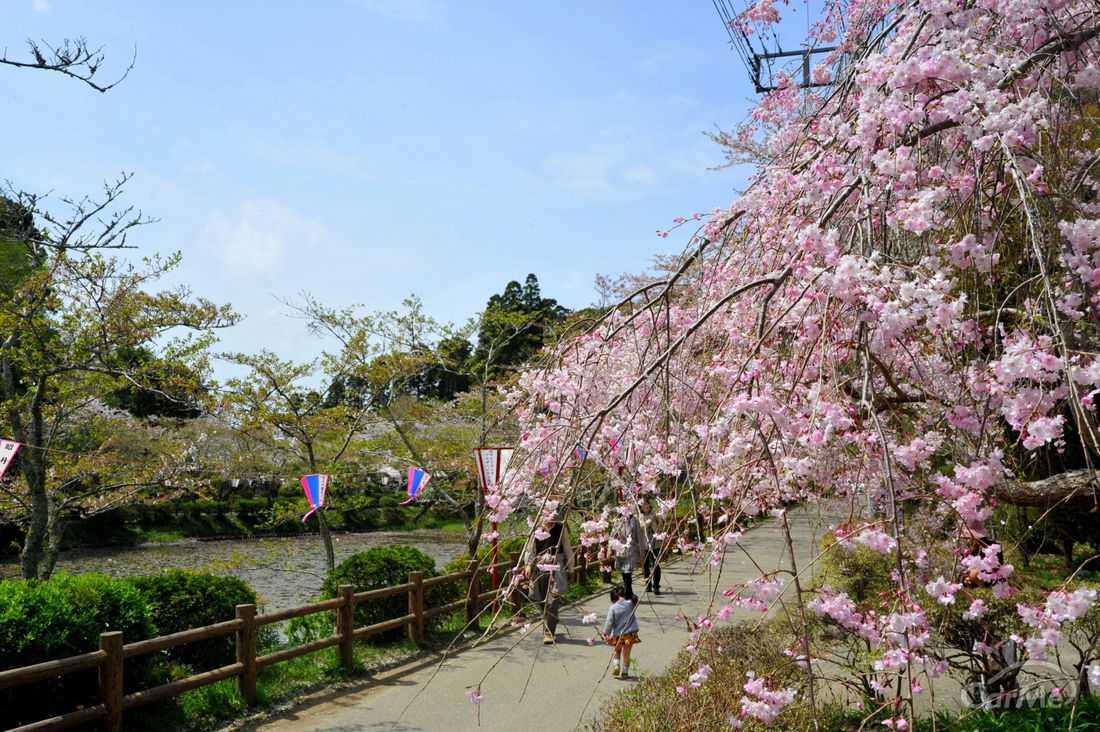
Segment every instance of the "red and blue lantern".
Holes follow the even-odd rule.
[[[431,479],[431,475],[419,468],[409,468],[407,490],[409,498],[400,504],[403,505],[410,503]]]
[[[326,495],[327,485],[331,476],[323,474],[310,474],[301,478],[301,483],[307,499],[311,508],[302,518],[303,522],[316,511],[323,507]]]

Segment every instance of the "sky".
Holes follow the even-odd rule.
[[[721,150],[702,133],[741,123],[751,105],[753,89],[710,0],[647,1],[331,0],[324,2],[126,2],[63,0],[5,0],[0,6],[0,45],[12,58],[27,58],[25,40],[81,37],[105,49],[104,80],[124,70],[136,48],[136,62],[128,78],[105,95],[56,74],[0,68],[0,177],[18,189],[74,198],[97,192],[104,180],[132,171],[125,201],[159,220],[133,235],[140,253],[181,251],[183,260],[175,278],[203,297],[233,305],[244,321],[220,334],[219,351],[272,350],[284,357],[309,360],[323,347],[279,301],[307,291],[334,308],[360,304],[368,311],[390,309],[415,292],[433,317],[461,324],[510,281],[535,272],[545,295],[575,309],[595,303],[594,276],[643,271],[654,254],[681,251],[690,231],[657,237],[675,218],[730,205],[745,180],[744,170],[713,170],[722,163]]]

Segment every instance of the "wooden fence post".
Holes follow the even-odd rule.
[[[341,662],[345,670],[351,671],[354,659],[353,651],[354,643],[353,633],[355,625],[354,620],[354,586],[349,584],[341,584],[338,589],[339,596],[345,601],[337,611],[337,633],[341,639],[339,647]]]
[[[408,633],[409,639],[415,642],[422,642],[424,634],[424,605],[423,572],[410,572],[407,580],[415,586],[409,590],[408,599],[408,614],[414,615],[414,621],[410,624]]]
[[[106,652],[107,656],[99,667],[99,685],[100,699],[106,709],[106,715],[104,719],[104,727],[107,732],[122,732],[123,693],[123,633],[118,631],[100,633],[100,649]]]
[[[478,597],[480,590],[480,582],[478,569],[479,563],[475,558],[467,562],[466,573],[468,583],[466,601],[466,621],[468,625],[474,623],[478,616],[480,609],[478,605]]]
[[[239,692],[249,705],[254,702],[256,698],[257,668],[256,661],[256,643],[255,604],[238,604],[235,608],[235,618],[244,621],[243,626],[236,631],[236,661],[244,666],[241,675],[237,678]]]

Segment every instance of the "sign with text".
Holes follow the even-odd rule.
[[[497,485],[502,480],[514,449],[510,447],[485,447],[474,449],[475,457],[477,461],[479,481],[481,487],[484,491],[490,485]]]
[[[21,444],[17,442],[8,440],[0,439],[0,479],[2,479],[7,469],[11,464]]]

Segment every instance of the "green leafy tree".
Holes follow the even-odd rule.
[[[507,284],[503,293],[491,296],[484,311],[477,320],[477,343],[473,359],[475,364],[471,370],[482,372],[490,378],[495,378],[533,358],[548,341],[553,327],[561,322],[568,311],[554,299],[542,297],[537,277],[533,274],[528,274],[523,285],[514,280]]]
[[[392,432],[375,436],[370,442],[375,449],[387,452],[394,458],[425,468],[438,478],[431,483],[430,499],[422,505],[421,516],[439,502],[460,514],[470,530],[474,519],[463,507],[472,503],[465,498],[471,484],[466,480],[446,481],[440,473],[468,472],[456,468],[460,461],[469,466],[471,462],[470,449],[477,444],[468,440],[459,450],[461,457],[448,451],[444,457],[437,450],[438,444],[417,436],[437,433],[434,428],[454,416],[453,410],[419,393],[418,386],[429,372],[463,376],[467,363],[455,364],[447,355],[468,353],[469,342],[463,333],[428,316],[417,297],[406,299],[401,310],[363,314],[358,308],[334,310],[307,296],[295,309],[309,320],[313,331],[337,340],[341,346],[340,360],[350,369],[344,383],[356,387],[354,401],[364,405],[387,422]],[[460,491],[457,498],[444,487],[447,482]],[[455,446],[458,441],[448,440],[440,444]],[[468,350],[462,350],[461,341],[466,341]],[[455,430],[444,429],[452,437]]]
[[[473,356],[473,346],[465,335],[457,333],[441,339],[434,349],[435,361],[424,366],[421,370],[409,383],[408,392],[419,397],[433,399],[444,402],[452,401],[457,395],[470,389],[473,384],[473,378],[469,371]]]
[[[15,467],[0,487],[0,515],[26,528],[20,563],[24,578],[48,577],[53,569],[67,511],[96,512],[149,491],[161,492],[193,468],[187,447],[162,428],[147,433],[105,408],[104,399],[127,386],[161,391],[164,396],[201,395],[208,370],[207,351],[215,329],[236,321],[230,308],[192,297],[187,288],[153,289],[178,263],[179,255],[147,257],[136,264],[108,254],[126,248],[128,234],[148,220],[118,202],[128,175],[106,186],[101,199],[63,199],[60,212],[46,207],[38,197],[16,194],[5,202],[7,233],[0,237],[24,258],[18,268],[8,269],[6,287],[0,295],[0,430],[22,444]],[[140,367],[119,358],[120,353],[143,349],[152,356]],[[112,434],[124,422],[132,428]],[[171,393],[161,390],[171,382]]]
[[[245,441],[271,455],[276,468],[287,472],[337,474],[349,455],[355,439],[370,418],[370,404],[356,399],[334,398],[333,391],[339,386],[344,389],[351,374],[345,362],[326,354],[316,361],[301,364],[284,360],[265,350],[258,354],[228,354],[223,358],[249,369],[247,376],[227,380],[223,405],[226,416]],[[328,570],[334,567],[334,548],[323,506],[317,514]],[[328,388],[318,389],[312,385],[318,382],[328,384]]]
[[[135,372],[145,374],[140,382],[128,381],[105,398],[107,405],[124,411],[138,418],[159,417],[179,419],[195,419],[203,413],[199,400],[207,394],[193,395],[188,385],[196,383],[196,374],[190,372],[184,364],[159,360],[151,350],[145,347],[120,349],[116,356],[120,365]]]
[[[538,352],[552,325],[560,321],[566,311],[553,300],[542,297],[535,275],[529,275],[524,286],[510,282],[503,295],[493,296],[486,311],[460,330],[429,317],[416,297],[407,298],[401,310],[364,314],[357,308],[331,310],[307,295],[294,309],[308,319],[315,333],[334,338],[342,345],[339,360],[348,370],[330,392],[348,405],[363,406],[386,419],[393,431],[373,436],[367,444],[379,452],[385,452],[429,470],[437,477],[417,519],[433,507],[458,512],[466,525],[469,552],[475,552],[480,541],[484,506],[473,468],[472,451],[504,424],[508,414],[499,409],[493,380],[506,373],[510,367]],[[478,346],[475,350],[470,337],[476,333]]]
[[[38,236],[34,229],[32,212],[24,206],[6,197],[0,196],[0,290],[10,295],[16,287],[32,273],[37,252],[36,241]]]

